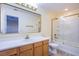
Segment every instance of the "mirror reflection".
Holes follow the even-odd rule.
[[[8,14],[7,19],[7,29],[6,33],[18,33],[18,17],[13,16],[9,16]]]

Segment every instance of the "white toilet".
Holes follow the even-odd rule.
[[[49,54],[50,56],[54,56],[58,54],[57,53],[58,44],[54,43],[49,43]]]

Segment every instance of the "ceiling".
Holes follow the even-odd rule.
[[[79,3],[40,3],[39,6],[40,7],[44,9],[47,13],[54,14],[60,14],[66,12],[68,12],[63,9],[67,8],[68,10],[69,11],[79,9]]]

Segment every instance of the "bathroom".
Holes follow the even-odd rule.
[[[29,4],[23,3],[0,3],[0,16],[1,14],[0,19],[0,56],[79,56],[79,52],[78,50],[79,48],[78,44],[79,46],[78,37],[79,39],[78,33],[79,29],[78,27],[79,23],[78,25],[79,19],[78,21],[79,17],[79,3],[39,3],[37,8],[37,6],[33,6]]]

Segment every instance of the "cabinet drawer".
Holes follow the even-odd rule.
[[[17,54],[18,52],[17,53],[18,49],[16,48],[7,50],[3,51],[0,51],[0,56],[9,56]]]
[[[42,46],[42,42],[36,42],[34,45],[34,47]]]
[[[34,48],[33,47],[33,44],[28,44],[30,45],[27,45],[20,47],[20,52],[30,49]]]
[[[47,40],[43,41],[43,44],[48,44],[48,42],[50,41]]]
[[[20,53],[20,56],[33,56],[33,49],[29,49],[29,50],[24,51]]]

